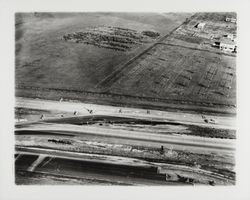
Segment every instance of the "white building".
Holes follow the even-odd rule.
[[[206,23],[199,23],[195,26],[200,29],[204,29]]]
[[[26,122],[28,120],[24,118],[18,118],[16,119],[15,120],[16,124],[18,122]]]
[[[230,17],[226,17],[225,21],[228,22],[236,23],[237,22],[236,18]]]
[[[223,36],[235,42],[236,40],[236,36],[233,34],[230,34]]]
[[[235,52],[236,52],[237,45],[236,47],[236,45],[233,41],[229,40],[221,40],[223,41],[215,42],[215,46],[216,46],[222,50],[224,51]]]

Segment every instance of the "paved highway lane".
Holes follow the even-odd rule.
[[[164,121],[175,122],[185,124],[204,126],[208,127],[226,129],[235,129],[235,117],[231,116],[209,115],[204,116],[208,119],[214,119],[216,124],[206,123],[205,124],[204,120],[200,114],[179,112],[174,112],[154,110],[150,110],[148,114],[146,109],[132,108],[124,107],[108,106],[104,105],[90,104],[75,102],[63,102],[47,100],[35,99],[24,98],[20,97],[16,97],[16,107],[28,108],[33,109],[47,110],[51,111],[52,110],[64,112],[69,112],[73,114],[74,110],[78,112],[78,115],[82,115],[82,116],[91,114],[87,109],[92,110],[94,115],[107,115],[112,116],[127,117],[143,119],[166,120]]]
[[[229,139],[222,139],[201,137],[186,135],[179,135],[163,134],[157,133],[157,134],[145,132],[132,131],[128,130],[114,130],[109,128],[103,127],[97,127],[76,125],[66,124],[42,123],[30,124],[21,128],[16,129],[20,131],[31,130],[36,131],[55,132],[62,135],[66,133],[70,135],[83,137],[87,135],[100,136],[104,137],[108,137],[111,142],[116,141],[120,139],[127,139],[136,141],[138,145],[142,145],[153,146],[160,147],[161,145],[178,150],[187,150],[191,152],[201,152],[208,153],[215,152],[219,153],[226,152],[233,152],[235,147],[235,140]]]

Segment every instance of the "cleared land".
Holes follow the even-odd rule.
[[[186,109],[201,112],[205,111],[234,113],[236,104],[236,60],[235,53],[224,52],[214,47],[213,43],[229,34],[236,35],[236,23],[224,22],[227,16],[235,17],[235,13],[217,13],[175,14],[135,13],[131,14],[123,13],[100,13],[70,14],[54,13],[50,14],[42,13],[16,14],[16,96],[37,97],[51,99],[76,99],[87,102],[104,104],[137,106],[163,109],[170,108]],[[201,30],[194,27],[201,22],[206,23],[205,28]]]
[[[164,44],[158,44],[150,51],[142,56],[127,68],[127,72],[124,72],[117,77],[117,80],[108,87],[111,93],[127,94],[137,96],[143,96],[156,97],[164,99],[168,99],[208,103],[218,103],[228,105],[234,105],[236,97],[235,89],[236,85],[235,70],[235,58],[230,56],[220,55],[210,52],[191,49],[179,46]]]
[[[139,53],[155,40],[143,44],[137,45],[129,51],[124,52],[111,49],[103,48],[94,45],[83,43],[68,42],[61,38],[66,35],[77,32],[88,32],[90,28],[94,32],[104,26],[109,26],[135,30],[136,32],[153,31],[157,32],[161,35],[165,35],[178,26],[187,17],[191,14],[186,14],[174,15],[170,14],[166,17],[156,14],[133,14],[129,17],[125,14],[120,14],[116,16],[115,14],[95,13],[75,14],[35,14],[32,13],[28,14],[16,14],[16,86],[24,85],[27,86],[38,86],[44,88],[55,88],[98,91],[94,86],[115,70],[117,70],[120,66],[131,58]]]
[[[180,104],[193,102],[193,104],[205,104],[215,106],[219,104],[224,107],[228,106],[232,108],[236,106],[236,53],[222,51],[214,46],[215,42],[229,35],[236,37],[236,23],[225,22],[226,17],[236,17],[234,13],[197,13],[188,20],[184,22],[181,26],[170,35],[159,42],[151,49],[141,56],[134,62],[127,66],[123,71],[115,76],[110,80],[102,83],[110,93],[126,94],[134,96],[154,97],[160,99],[177,101]],[[205,27],[201,30],[195,26],[200,23],[205,23]]]

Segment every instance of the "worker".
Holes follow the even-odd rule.
[[[165,146],[161,145],[160,153],[163,154],[164,152],[164,147]]]
[[[209,185],[215,186],[213,185],[215,185],[215,181],[213,180],[209,180]]]

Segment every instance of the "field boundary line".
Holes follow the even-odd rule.
[[[156,44],[161,45],[174,46],[184,48],[198,51],[202,51],[211,53],[215,54],[228,56],[232,57],[236,57],[236,55],[229,54],[222,52],[215,52],[210,50],[198,48],[193,47],[189,47],[182,45],[170,43],[159,42]]]
[[[115,80],[119,79],[119,75],[122,75],[122,73],[125,69],[129,70],[131,69],[126,68],[127,66],[131,64],[136,60],[146,53],[152,49],[159,43],[166,39],[166,38],[170,36],[180,27],[184,24],[190,22],[193,17],[197,15],[198,14],[195,14],[191,16],[182,23],[167,34],[161,37],[161,38],[146,49],[137,55],[132,58],[128,61],[120,68],[116,70],[112,73],[103,79],[103,80],[96,84],[95,88],[103,87],[105,88],[113,81],[117,81]]]
[[[213,102],[193,101],[182,99],[172,99],[155,97],[143,96],[139,96],[124,94],[113,93],[107,92],[97,92],[82,90],[78,89],[66,88],[50,88],[31,86],[20,85],[15,87],[17,88],[15,89],[22,89],[47,91],[49,92],[54,91],[67,92],[76,93],[80,93],[83,95],[88,95],[99,96],[103,95],[104,97],[108,97],[108,98],[112,97],[127,98],[138,100],[150,101],[155,102],[161,102],[166,103],[177,104],[198,105],[209,105],[212,103],[218,106],[233,107],[236,105],[230,104],[217,103]],[[184,102],[186,103],[181,103]]]

